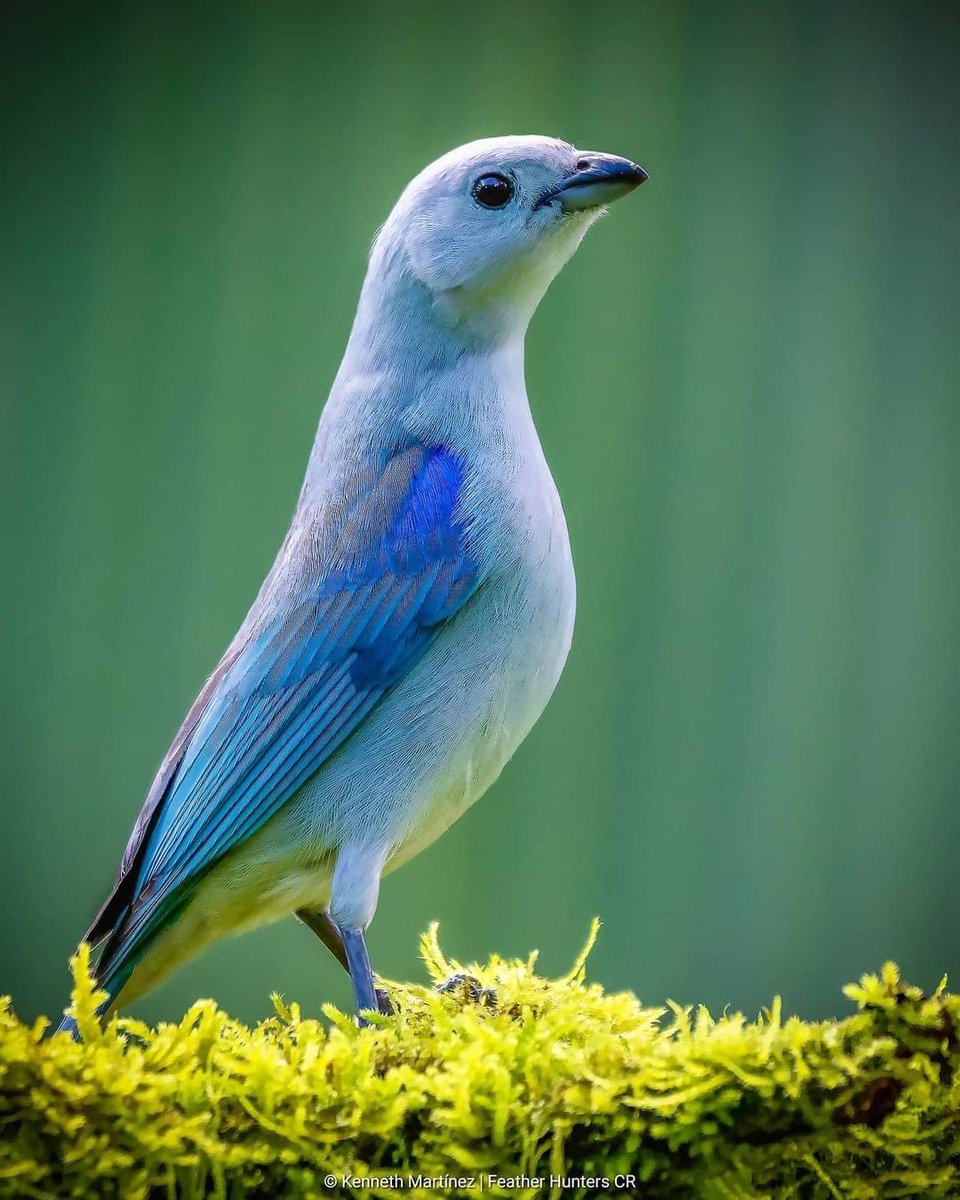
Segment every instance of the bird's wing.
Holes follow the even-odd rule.
[[[475,592],[481,580],[460,506],[464,470],[456,456],[443,448],[417,445],[398,452],[330,516],[335,530],[325,535],[315,580],[272,598],[269,583],[260,607],[276,614],[253,623],[247,642],[221,663],[208,696],[178,752],[180,757],[158,801],[125,854],[127,898],[112,924],[113,934],[100,959],[101,979],[121,973],[145,941],[188,897],[192,886],[211,866],[262,826],[355,730],[383,695],[421,657],[439,630]]]

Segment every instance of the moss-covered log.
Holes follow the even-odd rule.
[[[84,952],[75,965],[75,1006],[84,1041],[44,1036],[44,1022],[24,1026],[6,1003],[0,1017],[0,1194],[27,1197],[256,1197],[344,1195],[601,1195],[621,1192],[649,1197],[943,1197],[960,1195],[959,999],[942,986],[930,997],[903,983],[892,965],[846,989],[858,1010],[844,1020],[814,1023],[783,1017],[778,1000],[755,1021],[679,1008],[645,1009],[632,994],[610,994],[584,980],[585,952],[570,974],[556,981],[536,976],[533,959],[466,967],[445,960],[432,933],[424,939],[424,955],[433,980],[464,976],[445,991],[389,984],[398,1014],[363,1029],[331,1007],[317,1020],[276,999],[276,1017],[250,1030],[207,1001],[197,1002],[179,1023],[151,1029],[133,1019],[112,1020],[101,1030]]]

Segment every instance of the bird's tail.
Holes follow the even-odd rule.
[[[56,1029],[51,1032],[57,1033],[67,1033],[76,1041],[80,1041],[79,1029],[75,1018],[65,1015]]]
[[[114,901],[106,905],[87,933],[85,940],[91,947],[99,943],[99,957],[91,972],[97,990],[106,993],[107,998],[96,1010],[97,1018],[102,1018],[110,1012],[137,966],[154,943],[157,936],[180,912],[192,894],[186,888],[175,904],[171,904],[151,914],[148,920],[137,920],[137,915],[129,903],[122,905]],[[69,1033],[75,1040],[79,1040],[79,1033],[75,1019],[65,1014],[56,1031]]]
[[[65,1013],[56,1029],[52,1029],[49,1033],[68,1033],[76,1042],[81,1040],[79,1029],[76,1018]],[[96,1016],[101,1019],[108,1011],[112,1003],[113,998],[111,994],[96,1010]]]
[[[119,964],[110,969],[108,944],[100,956],[98,963],[91,971],[92,978],[98,991],[107,993],[107,998],[95,1009],[95,1014],[99,1020],[107,1015],[120,992],[132,973],[135,963]],[[50,1033],[68,1033],[76,1042],[81,1040],[77,1020],[65,1012],[57,1028]]]

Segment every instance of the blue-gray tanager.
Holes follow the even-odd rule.
[[[215,938],[297,913],[350,971],[360,1012],[386,1004],[376,991],[363,935],[376,909],[380,879],[432,842],[490,786],[541,713],[561,673],[572,637],[576,585],[563,511],[531,417],[522,370],[525,329],[546,288],[607,204],[645,180],[644,170],[624,158],[585,152],[545,136],[477,140],[442,157],[410,182],[375,240],[348,346],[323,413],[290,531],[245,621],[187,715],[155,778],[129,840],[114,888],[85,938],[104,943],[95,972],[112,1008],[130,1002]]]

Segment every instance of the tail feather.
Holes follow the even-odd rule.
[[[101,951],[98,963],[91,970],[92,976],[98,990],[107,992],[107,998],[96,1010],[97,1017],[101,1019],[105,1016],[134,969],[135,962],[123,962],[110,969],[110,944]],[[68,1033],[76,1042],[81,1040],[79,1029],[75,1018],[65,1014],[57,1027],[49,1031],[48,1035],[55,1033]]]
[[[75,1018],[65,1014],[56,1029],[52,1029],[47,1032],[46,1036],[51,1036],[57,1033],[67,1033],[76,1042],[81,1041],[80,1031],[77,1022]],[[109,1008],[112,1002],[112,998],[104,1002],[97,1010],[97,1014],[98,1018],[102,1018]]]
[[[68,1033],[74,1041],[80,1042],[80,1035],[76,1020],[72,1017],[64,1016],[56,1030],[52,1030],[53,1033]]]

